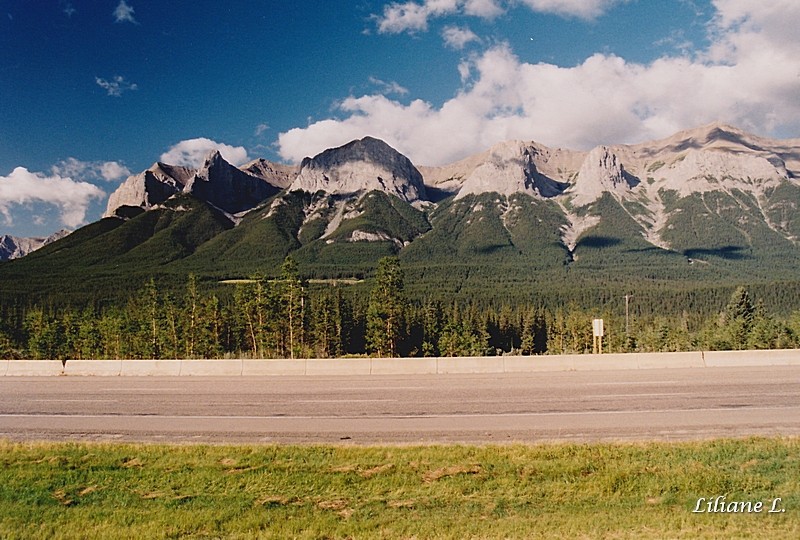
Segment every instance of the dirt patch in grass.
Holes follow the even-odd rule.
[[[468,466],[458,465],[442,468],[429,471],[423,474],[423,481],[427,483],[431,483],[439,480],[443,478],[461,475],[473,475],[481,473],[482,470],[480,465],[470,465]]]

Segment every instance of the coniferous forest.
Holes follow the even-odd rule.
[[[626,317],[624,302],[606,303],[603,309],[588,309],[575,302],[555,306],[530,300],[515,302],[445,299],[407,295],[400,260],[394,256],[381,259],[374,277],[359,286],[335,282],[320,283],[302,279],[295,261],[287,257],[276,277],[256,276],[217,288],[203,287],[191,273],[181,287],[163,287],[152,278],[125,302],[108,305],[41,305],[3,304],[0,308],[0,359],[180,359],[203,358],[331,358],[354,355],[395,356],[470,356],[511,354],[530,355],[592,352],[592,318],[605,319],[604,352],[652,352],[792,348],[800,346],[800,311],[780,314],[744,287],[734,287],[714,309],[715,293],[702,311],[662,314],[645,311],[633,295]]]

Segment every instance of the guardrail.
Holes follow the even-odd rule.
[[[638,369],[800,365],[800,350],[763,350],[759,351],[730,351],[667,353],[642,353],[587,355],[410,358],[367,358],[275,360],[226,359],[222,360],[68,360],[64,362],[53,360],[0,360],[0,376],[275,376],[320,376],[510,373],[557,371],[622,370]]]

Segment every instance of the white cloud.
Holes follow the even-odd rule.
[[[116,161],[100,162],[99,161],[91,162],[81,161],[75,158],[71,157],[58,163],[51,168],[53,174],[61,176],[84,180],[97,180],[102,179],[109,182],[118,181],[132,174],[128,168]]]
[[[589,20],[595,19],[603,15],[612,7],[617,4],[628,0],[521,0],[521,2],[535,12],[552,14],[564,17],[574,17]]]
[[[445,16],[466,15],[490,20],[503,14],[510,8],[520,4],[536,12],[556,15],[564,17],[575,17],[587,20],[591,20],[605,14],[613,5],[630,0],[424,0],[421,4],[415,1],[395,2],[384,6],[383,15],[373,17],[377,22],[379,33],[397,33],[427,31],[429,20]]]
[[[166,152],[161,155],[160,161],[169,164],[197,168],[202,166],[209,153],[213,150],[218,150],[224,159],[230,163],[237,166],[246,163],[249,159],[246,149],[242,147],[236,147],[221,143],[205,138],[197,138],[182,141],[173,146]]]
[[[386,82],[373,76],[369,76],[369,82],[378,88],[382,94],[392,94],[405,95],[409,93],[409,90],[401,85],[394,81]]]
[[[445,42],[446,46],[456,50],[461,50],[469,43],[475,41],[480,41],[480,38],[468,28],[463,28],[452,26],[448,26],[443,29],[442,36]]]
[[[27,205],[35,203],[42,203],[55,206],[59,209],[61,222],[68,228],[75,228],[84,224],[87,209],[90,202],[94,199],[101,200],[106,197],[106,193],[96,186],[86,182],[80,182],[56,174],[49,176],[39,173],[31,172],[23,167],[17,167],[7,176],[0,176],[0,213],[3,217],[6,225],[13,224],[12,207],[19,205]]]
[[[118,4],[113,13],[114,18],[116,23],[129,22],[135,24],[139,24],[134,17],[134,11],[133,7],[127,4],[125,0],[120,0],[119,4]]]
[[[269,124],[265,123],[260,123],[256,128],[254,134],[256,136],[260,136],[265,132],[269,130],[270,128]]]
[[[61,0],[60,4],[62,9],[62,12],[67,15],[67,17],[71,18],[77,11],[74,7],[71,2],[66,2],[63,0]]]
[[[492,19],[504,13],[505,9],[502,2],[499,0],[466,0],[464,3],[464,10],[465,14],[479,17],[487,19]]]
[[[130,170],[126,167],[115,161],[103,162],[100,167],[100,174],[104,180],[111,182],[120,180],[127,177],[131,174]]]
[[[715,0],[716,16],[709,30],[713,43],[705,50],[689,55],[664,56],[648,64],[633,63],[614,55],[596,53],[575,66],[563,67],[545,63],[532,64],[521,61],[505,43],[497,45],[461,61],[458,68],[463,84],[453,97],[439,106],[416,99],[407,105],[380,95],[350,96],[337,106],[342,119],[318,121],[280,134],[277,142],[281,157],[294,161],[366,135],[382,138],[417,163],[434,165],[453,161],[507,139],[535,140],[548,145],[587,149],[595,145],[634,142],[667,136],[676,131],[719,120],[765,135],[781,136],[800,132],[800,40],[796,39],[796,29],[800,24],[800,3],[788,0],[756,5],[746,0]]]
[[[427,30],[429,18],[441,16],[457,12],[463,0],[426,0],[422,5],[412,1],[401,3],[395,2],[384,7],[383,17],[377,17],[379,33],[401,33],[407,31],[413,32]]]
[[[110,81],[102,78],[96,77],[96,84],[107,91],[107,95],[116,97],[120,97],[125,91],[133,91],[138,89],[138,85],[125,80],[124,76],[115,75]]]

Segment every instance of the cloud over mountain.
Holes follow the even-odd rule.
[[[131,174],[130,170],[125,166],[115,161],[99,162],[91,162],[83,161],[71,157],[61,161],[52,167],[52,173],[59,176],[85,180],[97,180],[102,179],[109,182],[113,182],[123,179]]]
[[[13,206],[41,203],[56,206],[59,210],[61,222],[67,227],[74,228],[84,224],[88,206],[92,200],[101,200],[106,197],[106,193],[95,185],[55,174],[48,176],[41,173],[31,172],[23,167],[17,167],[7,176],[0,176],[0,212],[7,226],[13,223],[12,210]]]
[[[217,142],[207,138],[197,138],[182,141],[174,145],[166,152],[161,155],[160,161],[173,165],[195,168],[199,168],[204,162],[210,151],[217,149],[226,161],[234,165],[242,165],[250,159],[245,148],[241,147],[236,147],[222,143]]]
[[[349,97],[340,101],[334,118],[322,120],[279,134],[278,146],[281,157],[294,161],[367,134],[382,138],[418,163],[434,165],[450,162],[507,139],[535,140],[550,145],[588,149],[605,142],[633,142],[662,137],[688,126],[719,120],[741,126],[751,131],[778,136],[800,129],[800,95],[797,76],[800,71],[800,46],[794,30],[800,22],[800,4],[785,0],[758,5],[742,0],[715,0],[716,15],[708,29],[709,46],[693,54],[666,55],[648,63],[632,62],[613,54],[595,53],[577,65],[563,66],[547,63],[529,63],[521,60],[507,43],[492,44],[480,54],[466,57],[458,68],[464,82],[454,96],[439,105],[421,100],[406,102],[375,94]],[[469,2],[429,0],[423,4],[412,2],[387,5],[380,29],[389,32],[426,29],[429,17],[466,14]],[[531,9],[588,18],[608,9],[614,1],[524,0]]]

